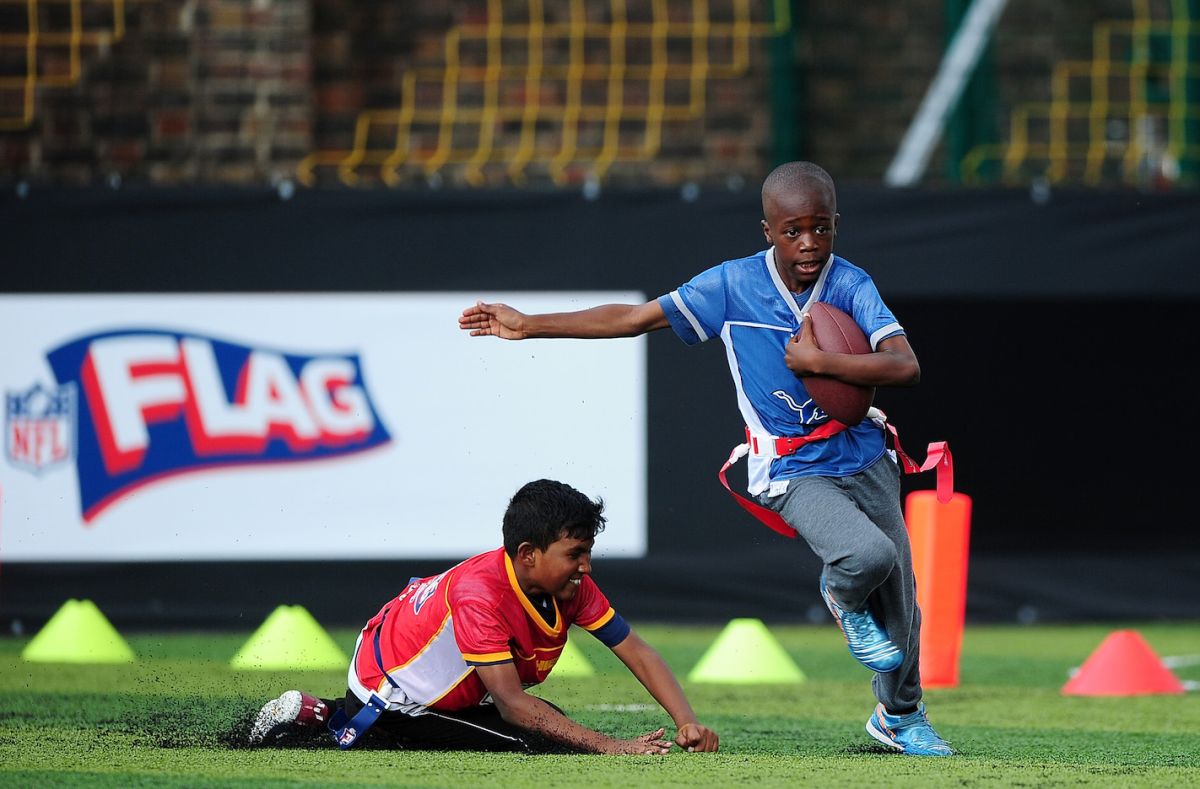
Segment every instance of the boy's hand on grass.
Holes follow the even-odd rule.
[[[714,752],[718,750],[719,744],[719,738],[715,731],[697,723],[680,726],[674,743],[690,752]]]
[[[669,752],[672,743],[664,739],[665,729],[660,728],[654,731],[645,734],[633,739],[616,741],[613,753],[631,755],[663,755]]]

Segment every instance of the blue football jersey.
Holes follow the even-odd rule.
[[[674,331],[686,344],[695,344],[719,336],[723,341],[742,416],[752,431],[779,436],[804,435],[831,418],[815,404],[802,383],[785,365],[785,345],[799,330],[801,317],[816,301],[824,302],[851,315],[870,340],[872,351],[885,339],[904,331],[880,296],[868,273],[844,259],[833,254],[813,286],[800,295],[790,292],[776,269],[772,248],[749,257],[726,262],[705,271],[682,286],[658,299]],[[875,462],[885,450],[883,431],[868,420],[825,440],[805,445],[795,454],[774,460],[752,456],[748,457],[749,493],[759,494],[773,481],[813,475],[842,476],[857,473]]]

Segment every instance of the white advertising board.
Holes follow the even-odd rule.
[[[529,312],[570,310],[607,302],[641,303],[645,296],[637,292],[292,294],[0,295],[0,386],[6,395],[4,457],[0,465],[0,562],[439,558],[468,556],[500,545],[501,516],[510,497],[525,481],[556,478],[606,502],[607,530],[597,539],[597,555],[638,558],[646,549],[646,370],[644,338],[604,341],[549,340],[516,342],[471,337],[457,327],[457,316],[476,299],[503,301]]]

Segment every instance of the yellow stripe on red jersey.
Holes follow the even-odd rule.
[[[492,665],[505,662],[511,662],[513,659],[513,654],[509,651],[500,652],[480,655],[479,654],[463,653],[462,657],[468,665]]]
[[[388,683],[374,656],[374,640],[377,630],[383,666],[400,687],[392,691],[391,708],[417,713],[426,708],[442,710],[463,709],[480,704],[488,692],[472,667],[512,661],[525,687],[543,682],[559,658],[571,624],[578,624],[612,647],[628,634],[628,627],[589,576],[584,576],[574,597],[566,602],[554,601],[555,613],[553,624],[543,619],[519,588],[510,559],[502,548],[473,557],[437,576],[416,580],[385,606],[364,629],[349,672],[349,686],[364,702],[371,691],[382,690]]]

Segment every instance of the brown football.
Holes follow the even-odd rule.
[[[849,384],[832,378],[820,376],[803,377],[805,387],[816,403],[834,419],[847,425],[856,425],[864,419],[873,401],[876,388]],[[850,354],[870,353],[871,349],[867,338],[850,315],[825,303],[816,302],[808,313],[816,343],[823,351]]]

